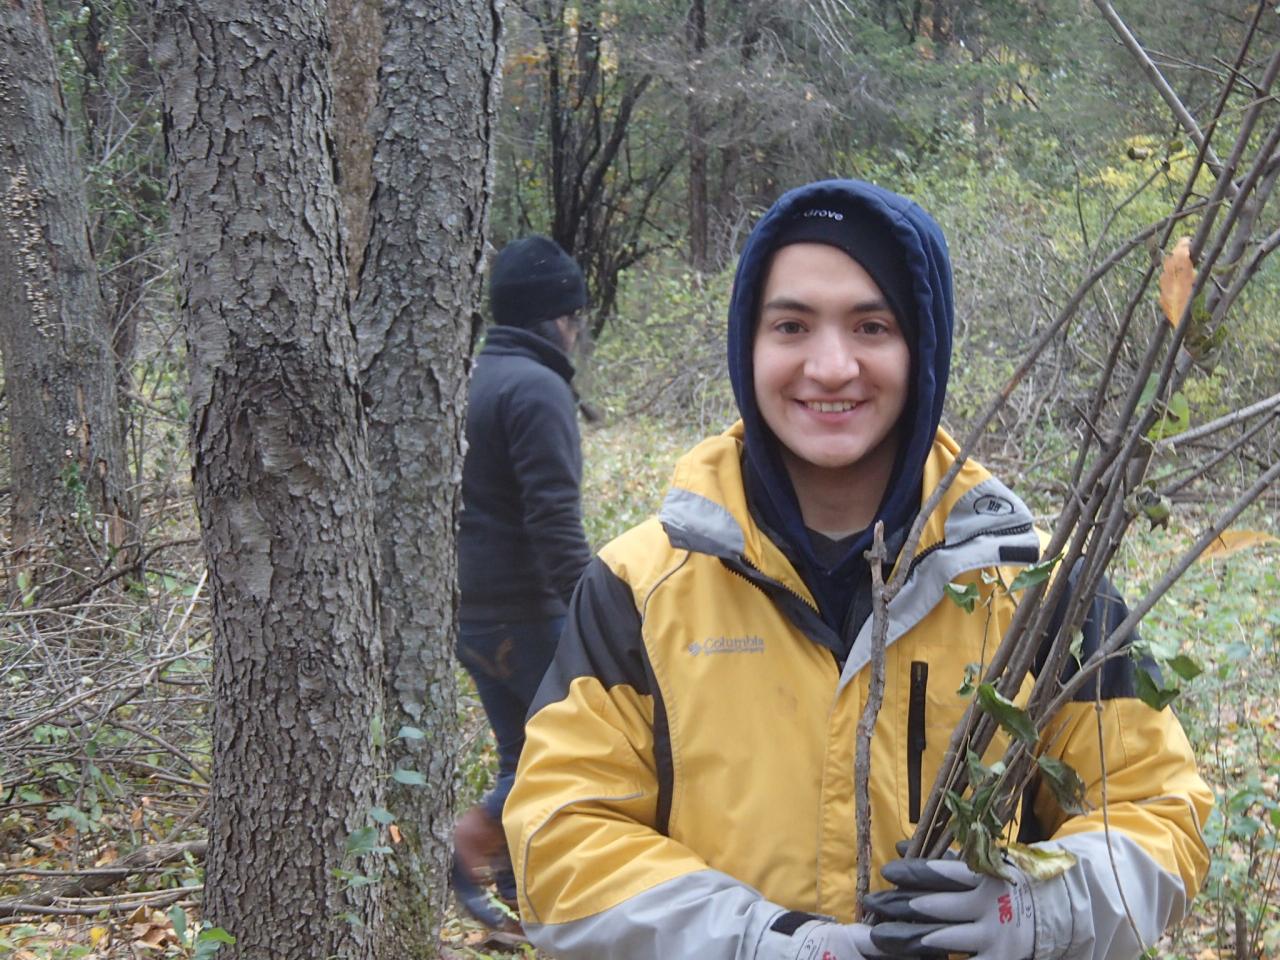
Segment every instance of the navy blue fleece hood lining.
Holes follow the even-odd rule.
[[[912,277],[918,328],[912,349],[914,388],[902,422],[903,438],[894,472],[876,519],[883,520],[888,531],[899,529],[919,509],[919,480],[940,421],[950,363],[953,311],[949,255],[941,229],[919,206],[902,197],[861,181],[829,180],[798,188],[782,196],[754,228],[739,260],[729,313],[728,359],[731,382],[745,428],[747,468],[753,472],[764,501],[756,504],[769,526],[788,539],[808,569],[802,572],[818,594],[861,562],[861,554],[870,544],[870,528],[857,540],[843,562],[829,572],[820,565],[809,542],[792,485],[782,461],[777,442],[760,415],[754,396],[752,350],[759,294],[775,245],[779,224],[800,209],[823,203],[840,203],[883,221],[889,237],[901,247]]]

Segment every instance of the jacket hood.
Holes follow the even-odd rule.
[[[894,472],[876,516],[890,533],[904,526],[919,507],[922,472],[941,419],[950,364],[954,311],[949,253],[941,229],[926,212],[910,200],[869,183],[855,180],[826,180],[799,187],[783,195],[754,227],[738,262],[729,311],[728,363],[731,382],[744,427],[745,465],[755,508],[762,513],[761,519],[796,551],[819,594],[827,593],[821,581],[853,571],[869,544],[875,520],[860,536],[844,560],[831,571],[824,570],[814,554],[777,440],[762,418],[755,400],[752,357],[759,296],[781,226],[793,215],[816,204],[828,203],[865,213],[866,217],[883,225],[885,242],[899,248],[910,278],[915,334],[911,347],[913,390],[900,422],[901,440]]]

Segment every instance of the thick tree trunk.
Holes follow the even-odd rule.
[[[42,2],[0,4],[0,347],[4,355],[4,377],[10,405],[11,482],[13,493],[10,517],[15,572],[24,586],[44,583],[44,599],[93,577],[125,538],[124,455],[119,425],[115,373],[106,311],[91,247],[82,168],[57,75]]]
[[[447,891],[457,742],[454,649],[457,609],[455,548],[469,356],[480,325],[480,279],[493,187],[494,140],[500,68],[500,0],[405,0],[385,6],[379,115],[384,119],[374,152],[375,201],[357,317],[364,388],[370,400],[370,437],[382,574],[379,582],[386,663],[386,728],[392,735],[407,725],[427,735],[390,741],[393,764],[423,772],[427,786],[393,786],[386,802],[403,836],[387,860],[383,880],[386,915],[379,955],[386,958],[434,958]]]
[[[301,0],[159,0],[156,57],[163,85],[175,233],[191,370],[192,457],[197,501],[210,573],[214,621],[213,764],[205,916],[239,938],[219,958],[367,958],[380,922],[376,886],[345,886],[338,871],[378,872],[344,853],[353,833],[368,822],[381,761],[375,732],[381,716],[382,654],[375,599],[376,553],[363,411],[357,396],[355,338],[348,313],[329,131],[331,91],[323,4]]]

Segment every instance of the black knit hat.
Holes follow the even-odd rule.
[[[495,259],[490,272],[489,289],[491,311],[495,324],[531,328],[541,322],[571,314],[586,304],[587,294],[583,273],[575,261],[554,241],[544,236],[532,235],[512,242],[503,248]]]
[[[914,344],[918,327],[912,281],[902,248],[893,239],[888,225],[860,211],[844,206],[826,204],[803,208],[779,225],[773,244],[774,250],[794,243],[820,243],[836,247],[858,262],[874,280],[891,307],[909,345]]]

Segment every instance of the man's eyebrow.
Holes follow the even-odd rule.
[[[788,297],[782,296],[771,299],[762,305],[761,310],[778,310],[811,313],[816,312],[815,308],[803,301]]]
[[[817,312],[815,307],[803,301],[785,296],[779,296],[768,301],[761,306],[761,311],[774,310],[801,312],[811,314]],[[889,303],[883,298],[871,298],[854,304],[848,312],[855,314],[892,311]]]

